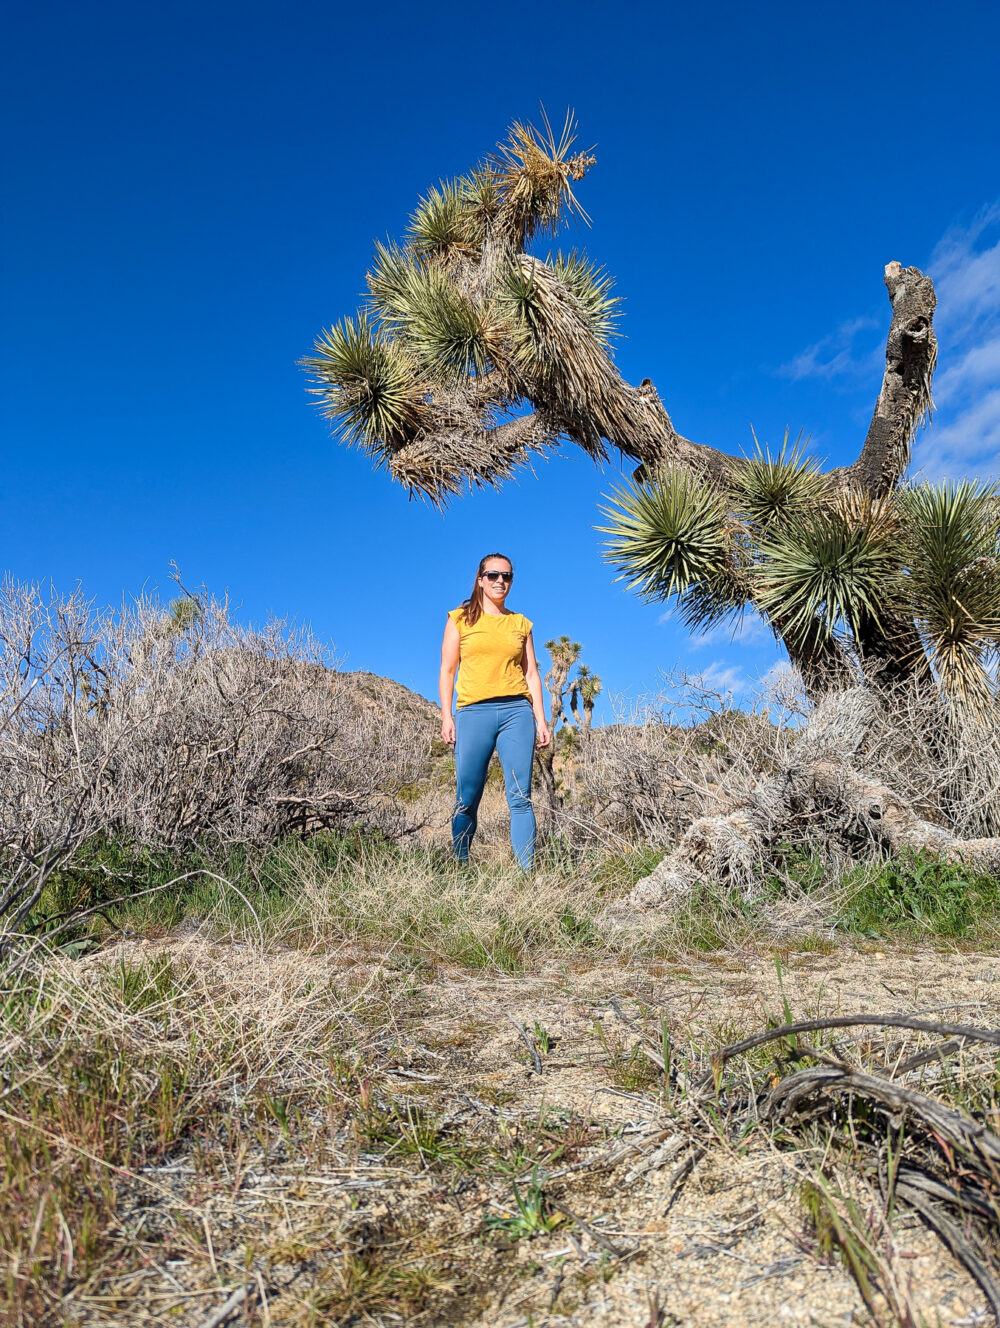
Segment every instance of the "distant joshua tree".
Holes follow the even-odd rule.
[[[580,643],[571,641],[567,635],[545,642],[545,648],[550,654],[552,665],[545,678],[545,684],[550,696],[550,727],[554,735],[557,726],[563,717],[564,707],[564,696],[570,672],[577,660],[582,649]]]
[[[602,680],[585,665],[581,664],[570,686],[570,709],[577,722],[581,724],[578,701],[582,701],[582,728],[587,731],[591,727],[595,700],[602,690]]]

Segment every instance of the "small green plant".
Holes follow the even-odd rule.
[[[485,1221],[487,1228],[505,1234],[512,1240],[519,1240],[550,1232],[562,1222],[562,1215],[552,1211],[546,1200],[536,1166],[532,1171],[531,1181],[523,1193],[516,1180],[511,1182],[516,1211],[488,1215]]]
[[[1000,915],[1000,881],[963,864],[949,863],[918,855],[887,860],[879,865],[858,868],[845,879],[846,901],[841,914],[842,926],[865,935],[878,936],[890,931],[919,932],[950,938],[966,937],[991,916]]]
[[[367,1078],[363,1078],[358,1082],[353,1121],[353,1131],[356,1144],[363,1149],[383,1149],[398,1144],[400,1136],[398,1115],[391,1104],[379,1098],[371,1081]]]
[[[119,958],[105,978],[106,985],[120,1003],[123,1010],[129,1013],[138,1013],[162,1005],[170,1000],[176,989],[176,976],[172,960],[167,956],[157,956],[148,961],[141,960],[133,963],[124,957]]]
[[[661,1071],[642,1050],[641,1044],[637,1043],[629,1048],[607,1033],[601,1020],[596,1020],[595,1030],[607,1058],[607,1067],[613,1083],[618,1087],[631,1092],[647,1090],[661,1082]]]
[[[554,1043],[548,1031],[543,1025],[536,1021],[533,1026],[532,1031],[532,1035],[536,1046],[539,1052],[543,1055],[547,1055]]]
[[[854,1281],[870,1314],[878,1321],[875,1291],[882,1266],[872,1242],[871,1231],[859,1204],[852,1196],[834,1195],[825,1179],[817,1173],[815,1178],[804,1183],[800,1192],[803,1207],[814,1230],[819,1254],[828,1260],[837,1256]]]
[[[263,1105],[265,1112],[275,1120],[286,1140],[290,1138],[290,1126],[288,1106],[288,1099],[265,1093],[263,1099]]]
[[[559,916],[559,924],[562,934],[571,945],[578,948],[582,948],[596,945],[599,941],[598,933],[593,923],[589,918],[577,916],[568,904],[561,912]]]
[[[616,894],[629,892],[641,878],[651,873],[663,858],[664,850],[653,845],[640,843],[623,851],[604,855],[595,867],[594,878],[602,893]]]

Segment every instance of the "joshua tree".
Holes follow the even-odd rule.
[[[578,700],[582,701],[583,714],[582,727],[586,731],[591,728],[595,700],[602,690],[602,682],[599,676],[594,673],[585,665],[580,665],[577,674],[570,687],[570,710],[579,723]]]
[[[545,678],[545,684],[550,696],[550,727],[554,735],[558,723],[563,718],[564,706],[564,696],[569,675],[582,649],[580,643],[571,641],[567,635],[545,642],[545,648],[550,654],[552,665]]]
[[[883,273],[891,307],[883,381],[869,427],[854,463],[822,473],[795,450],[736,457],[680,435],[650,378],[633,387],[622,379],[610,352],[618,308],[610,277],[577,251],[542,254],[531,247],[582,210],[572,189],[597,161],[591,152],[574,150],[575,128],[569,116],[560,137],[517,122],[497,150],[464,176],[429,191],[417,204],[402,244],[376,244],[364,308],[322,333],[305,364],[337,437],[364,450],[412,493],[441,505],[468,486],[498,485],[531,456],[569,439],[598,461],[613,447],[637,463],[632,485],[611,506],[612,557],[644,594],[677,594],[691,622],[713,621],[750,603],[760,610],[813,691],[857,674],[858,661],[894,680],[929,672],[982,713],[987,657],[1000,641],[1000,579],[994,492],[979,487],[903,490],[913,435],[932,407],[931,382],[937,356],[933,281],[916,268],[890,262]],[[690,883],[700,871],[730,878],[765,851],[800,805],[868,826],[874,844],[893,850],[905,841],[888,833],[891,790],[859,783],[846,760],[822,783],[822,723],[780,785],[782,802],[769,786],[734,813],[700,820],[678,850],[685,861],[664,868],[670,881]],[[907,848],[973,855],[986,864],[1000,861],[1000,841],[942,847],[934,829],[905,808]]]
[[[536,749],[536,760],[543,787],[551,809],[556,810],[560,804],[560,799],[556,791],[555,782],[554,759],[558,743],[557,726],[563,716],[563,698],[569,674],[582,648],[580,644],[572,641],[566,634],[545,643],[545,648],[549,651],[552,663],[544,681],[550,697],[550,720],[551,740],[548,747]]]
[[[578,252],[534,253],[532,243],[559,230],[570,215],[585,216],[572,190],[596,160],[591,152],[574,150],[575,128],[569,116],[561,136],[516,122],[502,145],[465,176],[432,189],[419,201],[402,244],[376,244],[364,308],[322,333],[305,363],[336,436],[363,449],[410,491],[441,505],[468,486],[500,484],[521,463],[567,438],[599,461],[611,446],[638,462],[633,500],[665,503],[678,519],[690,507],[715,503],[710,521],[718,559],[725,551],[715,511],[761,501],[760,474],[771,466],[780,497],[792,459],[739,458],[678,434],[650,378],[633,387],[622,379],[610,353],[618,306],[609,276]],[[866,437],[854,464],[827,472],[806,471],[813,500],[840,519],[852,548],[866,543],[870,510],[897,491],[907,466],[913,434],[931,407],[931,380],[936,360],[933,282],[917,269],[890,262],[884,272],[892,310],[883,383]],[[819,684],[849,670],[849,661],[830,619],[836,593],[803,606],[772,588],[763,607],[769,623],[809,682]],[[918,655],[914,624],[886,611],[865,646],[902,670]],[[736,608],[743,590],[737,565],[732,586],[713,576],[704,593]],[[701,585],[674,575],[673,590]],[[655,555],[664,564],[663,542]]]

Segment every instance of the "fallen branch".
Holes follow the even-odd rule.
[[[1000,1323],[1000,1289],[983,1260],[979,1258],[972,1246],[960,1230],[952,1223],[912,1185],[896,1181],[896,1196],[909,1204],[976,1281],[987,1298],[996,1319]]]
[[[828,695],[779,761],[777,772],[761,777],[735,806],[725,813],[701,816],[690,825],[675,848],[634,889],[626,904],[629,914],[673,907],[706,880],[737,888],[751,899],[768,873],[773,846],[789,837],[795,826],[808,825],[808,836],[839,840],[848,850],[861,839],[875,854],[924,854],[948,863],[961,863],[985,872],[1000,873],[1000,838],[963,838],[917,814],[905,797],[855,768],[878,711],[877,697],[865,688],[854,688]]]
[[[829,1029],[865,1026],[902,1028],[913,1031],[932,1033],[1000,1046],[1000,1031],[953,1024],[948,1022],[923,1020],[902,1014],[884,1015],[848,1015],[801,1021],[766,1030],[740,1042],[726,1047],[712,1055],[712,1064],[721,1067],[727,1060],[773,1041],[802,1033],[815,1032]]]

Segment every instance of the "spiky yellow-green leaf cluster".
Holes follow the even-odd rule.
[[[457,181],[442,182],[439,188],[432,188],[420,201],[410,220],[408,231],[413,252],[421,256],[430,258],[447,257],[459,250],[473,251],[478,248],[482,237],[481,230],[476,224],[476,212],[470,205],[463,182]]]
[[[651,600],[675,599],[682,621],[693,628],[717,625],[751,603],[789,646],[808,653],[837,644],[860,657],[892,658],[905,668],[929,667],[946,696],[982,716],[996,713],[996,688],[990,672],[1000,653],[1000,503],[995,486],[969,483],[916,486],[877,498],[856,491],[833,491],[798,445],[789,450],[787,438],[778,455],[759,447],[737,474],[728,492],[685,473],[666,471],[651,482],[618,490],[605,512],[611,524],[598,528],[611,536],[606,555],[636,591]]]
[[[990,671],[1000,647],[1000,509],[996,486],[969,481],[919,485],[903,493],[900,504],[906,518],[907,568],[906,588],[913,615],[927,649],[931,665],[940,678],[945,691],[980,711],[990,707],[995,690]]]
[[[320,335],[315,344],[315,354],[303,361],[319,385],[315,390],[336,431],[377,456],[390,454],[395,446],[401,446],[420,424],[426,405],[415,361],[404,347],[374,326],[364,311],[356,319],[346,318]]]
[[[524,252],[532,236],[555,229],[579,208],[571,188],[594,158],[573,150],[574,124],[569,116],[558,139],[546,120],[541,132],[518,122],[492,157],[463,177],[438,183],[417,202],[403,243],[377,242],[367,278],[368,301],[354,319],[345,319],[318,337],[314,354],[303,360],[337,435],[393,462],[391,471],[414,491],[442,502],[456,487],[456,470],[472,483],[488,482],[514,465],[514,453],[502,442],[491,450],[486,444],[507,417],[512,424],[523,414],[522,401],[534,403],[539,421],[534,431],[510,430],[524,456],[532,446],[550,445],[562,427],[599,454],[603,448],[599,435],[582,439],[589,386],[607,372],[605,348],[612,334],[617,304],[609,277],[576,251],[544,260]],[[566,399],[563,420],[536,402],[545,392]],[[468,462],[464,464],[458,437],[465,437]]]
[[[894,591],[900,568],[899,541],[888,538],[886,532],[868,524],[852,521],[843,510],[820,507],[796,513],[774,527],[757,547],[758,562],[754,572],[754,596],[757,606],[772,620],[781,623],[783,634],[803,644],[829,636],[843,626],[858,636],[868,620],[881,627],[886,606],[896,598]]]
[[[736,610],[746,597],[740,594],[737,555],[722,494],[686,471],[667,469],[651,483],[626,486],[611,493],[608,505],[601,509],[610,523],[597,529],[609,537],[605,556],[619,570],[620,578],[647,600],[666,600],[676,596],[686,621],[693,625]]]
[[[806,455],[801,436],[791,447],[787,430],[780,449],[774,455],[768,446],[762,447],[755,438],[755,448],[735,475],[733,487],[735,504],[747,520],[762,531],[792,514],[813,508],[821,499],[826,489],[826,482],[814,460]]]

